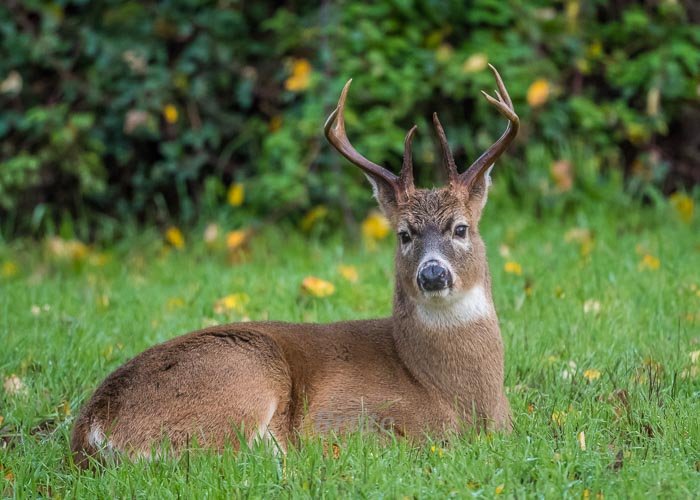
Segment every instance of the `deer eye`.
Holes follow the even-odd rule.
[[[468,229],[466,225],[459,225],[455,227],[454,231],[454,235],[459,238],[465,238],[467,234],[467,229]]]
[[[398,234],[400,240],[402,244],[409,244],[411,241],[411,235],[406,231],[400,231]]]

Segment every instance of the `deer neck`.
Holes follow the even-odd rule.
[[[451,404],[457,404],[467,413],[475,410],[479,413],[489,414],[489,406],[496,404],[503,392],[503,347],[495,309],[492,299],[488,268],[485,266],[479,277],[468,290],[457,296],[433,303],[418,302],[412,298],[397,284],[394,299],[393,324],[393,334],[398,356],[419,383]]]

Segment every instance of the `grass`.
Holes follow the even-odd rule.
[[[514,433],[463,437],[448,444],[430,443],[415,447],[401,440],[387,443],[362,434],[340,439],[310,439],[285,457],[275,457],[265,447],[220,455],[194,450],[176,459],[121,464],[92,472],[77,471],[68,457],[68,438],[74,416],[96,385],[112,370],[150,345],[216,321],[234,321],[242,318],[321,322],[390,314],[393,242],[385,241],[373,252],[339,234],[322,240],[304,238],[292,229],[268,228],[253,238],[249,251],[231,263],[223,250],[209,249],[192,232],[184,249],[165,251],[159,235],[147,234],[102,251],[77,249],[77,260],[63,259],[43,245],[24,241],[0,246],[4,277],[0,279],[0,373],[6,389],[0,392],[0,492],[5,496],[153,496],[157,497],[292,496],[428,497],[443,496],[647,497],[692,497],[700,490],[700,360],[692,361],[691,352],[700,350],[700,250],[698,223],[683,224],[669,209],[619,211],[591,205],[565,217],[535,218],[497,205],[488,209],[481,228],[488,246],[495,298],[507,351],[506,382],[515,420]],[[334,282],[337,291],[328,298],[312,298],[299,293],[300,282],[311,274]],[[243,307],[218,314],[212,310],[217,299],[232,293],[245,293],[250,299]],[[339,263],[355,266],[360,276],[357,285],[345,281],[336,270]]]

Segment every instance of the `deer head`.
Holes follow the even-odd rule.
[[[495,98],[482,91],[487,100],[508,120],[507,128],[500,138],[463,173],[459,173],[445,134],[437,115],[433,114],[433,123],[442,149],[443,165],[447,172],[448,186],[436,189],[416,189],[413,180],[411,146],[416,127],[412,127],[406,135],[403,163],[399,176],[365,158],[352,147],[345,132],[344,111],[351,79],[343,88],[337,107],[329,117],[324,127],[326,137],[335,148],[350,161],[361,168],[371,183],[380,207],[390,221],[398,237],[396,259],[397,291],[419,303],[428,304],[443,304],[459,299],[483,279],[487,272],[485,249],[478,231],[478,224],[485,204],[490,183],[490,171],[496,161],[517,135],[519,122],[508,93],[499,74],[492,65],[498,88]]]

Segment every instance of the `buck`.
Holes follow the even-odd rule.
[[[195,439],[199,445],[219,449],[229,443],[240,447],[241,440],[272,439],[283,452],[302,435],[330,430],[342,432],[354,430],[362,420],[380,428],[390,428],[396,435],[412,437],[439,436],[473,427],[508,430],[511,426],[510,408],[504,390],[504,350],[493,300],[485,247],[477,227],[487,199],[491,167],[517,135],[519,120],[499,73],[492,67],[498,87],[495,98],[482,91],[485,97],[509,122],[504,134],[463,173],[459,173],[437,114],[433,119],[448,179],[446,188],[416,189],[413,180],[411,146],[416,126],[406,134],[403,162],[399,177],[355,151],[345,133],[344,112],[350,81],[344,86],[337,105],[324,126],[326,138],[341,154],[364,172],[372,185],[376,199],[397,235],[393,312],[389,318],[338,322],[329,324],[293,324],[278,322],[251,322],[216,326],[181,336],[146,350],[108,376],[79,414],[73,431],[71,446],[78,464],[85,466],[91,456],[114,454],[135,458],[150,456],[155,445],[166,439],[175,453]]]

